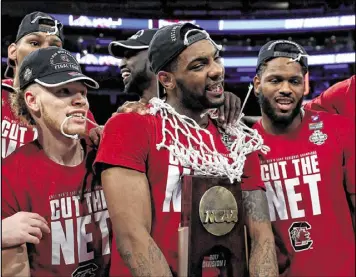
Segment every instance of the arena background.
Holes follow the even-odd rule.
[[[119,60],[109,56],[107,45],[113,40],[125,39],[140,29],[155,28],[180,21],[190,21],[203,27],[209,32],[214,40],[223,45],[222,55],[226,69],[225,89],[234,92],[243,100],[254,75],[258,49],[269,40],[278,39],[291,39],[303,45],[310,56],[309,91],[306,100],[311,99],[333,84],[355,74],[355,1],[305,1],[301,0],[287,1],[255,1],[251,0],[242,2],[232,1],[186,0],[174,1],[144,0],[110,1],[96,0],[87,2],[75,1],[55,1],[2,1],[1,5],[1,59],[2,79],[6,67],[7,47],[15,38],[19,24],[25,14],[35,11],[41,11],[51,14],[64,24],[65,48],[73,52],[80,61],[83,71],[100,83],[101,89],[97,92],[90,91],[89,98],[90,106],[98,123],[103,124],[122,103],[133,98],[123,94],[123,83],[118,66]],[[249,115],[260,115],[259,109],[253,95],[251,95],[244,112]]]

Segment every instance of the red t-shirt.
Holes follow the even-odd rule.
[[[153,218],[151,235],[163,253],[168,263],[174,272],[177,272],[178,227],[180,222],[181,202],[181,194],[180,177],[183,175],[194,174],[190,168],[182,167],[176,158],[166,149],[157,150],[156,145],[162,141],[162,120],[159,115],[155,116],[149,115],[142,116],[134,113],[128,114],[119,114],[109,119],[104,128],[102,139],[95,162],[124,167],[146,173],[151,189],[154,209],[155,213]],[[246,175],[241,184],[243,190],[265,189],[260,178],[259,162],[257,153],[253,153],[247,156],[244,174]],[[130,276],[128,269],[123,265],[118,253],[113,253],[112,258],[111,276]],[[221,139],[221,135],[215,125],[210,121],[207,127],[214,139],[216,149],[223,154],[229,154]],[[179,141],[187,146],[186,137],[180,133]],[[205,133],[200,132],[205,143],[211,141]],[[168,125],[169,130],[174,133],[173,129]],[[194,129],[191,134],[197,134]]]
[[[20,121],[11,110],[9,95],[11,93],[3,88],[1,97],[2,99],[1,122],[2,131],[1,136],[1,140],[2,158],[6,157],[10,154],[17,148],[34,140],[38,137],[38,133],[36,128],[28,125]],[[13,86],[13,79],[6,79],[1,82],[9,86]],[[87,116],[91,120],[95,122],[93,114],[89,110]],[[87,122],[88,131],[95,126],[89,122]]]
[[[356,84],[355,82],[356,74],[351,77],[341,82],[336,83],[317,97],[310,101],[305,104],[304,108],[320,111],[325,111],[334,114],[339,114],[348,117],[355,118],[355,88]]]
[[[3,160],[2,171],[2,218],[9,216],[21,211],[37,213],[44,217],[47,221],[51,230],[50,234],[43,233],[43,237],[38,245],[28,244],[28,250],[31,272],[31,276],[61,276],[108,276],[111,254],[110,242],[112,237],[112,230],[104,194],[102,188],[92,181],[92,174],[87,174],[86,165],[90,168],[93,160],[93,152],[88,152],[87,158],[78,166],[70,167],[58,164],[49,159],[39,145],[37,139],[18,149],[11,155]],[[85,183],[84,198],[82,191],[83,183]]]
[[[355,139],[353,123],[348,118],[323,112],[306,111],[301,124],[296,130],[286,135],[272,135],[265,132],[260,121],[254,125],[264,139],[264,143],[270,147],[271,151],[266,155],[260,153],[261,165],[261,177],[265,183],[271,219],[274,228],[280,272],[284,272],[284,276],[355,276],[355,237],[348,203],[345,192],[355,195]]]

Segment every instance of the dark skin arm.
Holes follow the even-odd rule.
[[[104,192],[117,244],[117,249],[125,263],[131,271],[132,276],[161,276],[168,277],[172,276],[168,263],[157,245],[150,235],[151,230],[152,218],[151,201],[148,181],[145,174],[134,170],[120,167],[111,167],[104,170],[101,175]]]
[[[245,215],[245,221],[251,240],[251,251],[249,263],[249,270],[250,276],[266,276],[270,277],[279,275],[276,254],[274,237],[271,226],[269,215],[268,204],[265,192],[261,190],[256,190],[252,191],[243,191],[242,195]]]

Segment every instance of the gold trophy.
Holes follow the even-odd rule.
[[[182,203],[181,224],[179,229],[178,262],[178,276],[201,277],[207,276],[226,277],[245,276],[247,272],[245,234],[243,215],[242,197],[240,184],[236,182],[232,183],[226,178],[187,175],[183,177],[182,186]]]

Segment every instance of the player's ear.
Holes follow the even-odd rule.
[[[30,110],[31,109],[34,112],[39,112],[39,110],[40,110],[38,101],[39,101],[37,94],[30,88],[27,88],[24,93],[24,97],[26,104]]]
[[[261,82],[260,78],[256,75],[255,76],[253,80],[254,92],[255,96],[258,96],[259,92],[259,90]]]
[[[13,61],[16,61],[17,59],[17,45],[15,43],[11,43],[8,47],[8,58]]]
[[[168,90],[172,90],[174,89],[176,85],[176,81],[174,76],[172,73],[164,71],[160,71],[157,76],[158,78],[158,79],[164,88]]]

